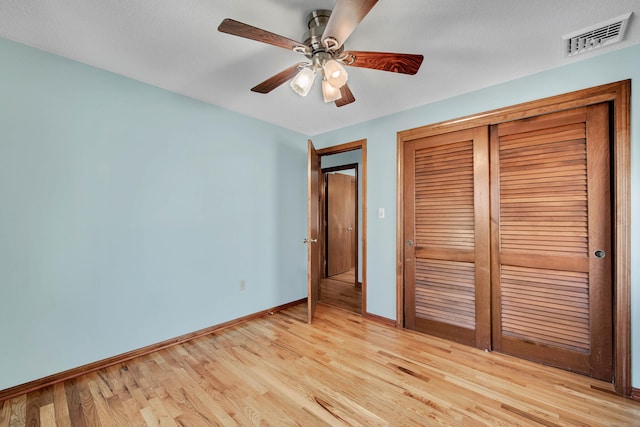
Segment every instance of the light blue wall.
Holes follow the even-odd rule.
[[[314,144],[320,148],[367,138],[368,195],[367,250],[367,306],[369,312],[395,320],[395,292],[396,162],[396,132],[442,121],[612,82],[629,79],[637,86],[640,81],[640,46],[636,46],[591,58],[566,66],[413,109],[328,133],[313,136]],[[631,226],[632,346],[632,385],[640,388],[640,139],[640,96],[632,96],[631,146],[631,196],[632,222]],[[387,214],[385,219],[378,219],[376,215],[378,207],[384,207]],[[429,73],[427,65],[421,72]]]
[[[302,135],[24,46],[0,38],[0,302],[0,390],[306,296],[306,251],[299,238],[306,235],[306,136]],[[640,80],[640,45],[315,137],[315,146],[324,147],[367,138],[368,172],[368,312],[395,319],[395,241],[396,135],[397,131],[624,79]],[[640,97],[632,98],[632,255],[632,298],[633,386],[640,387],[640,317],[640,153],[639,145]],[[385,207],[386,218],[377,219],[377,207]],[[241,279],[247,280],[247,290],[238,290]]]
[[[0,390],[285,303],[306,297],[306,247],[299,242],[306,234],[306,173],[307,144],[305,136],[0,38]],[[239,280],[246,280],[246,291],[240,291]]]

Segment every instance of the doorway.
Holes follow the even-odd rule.
[[[362,302],[362,285],[359,279],[358,271],[359,237],[358,217],[359,207],[359,186],[358,163],[331,167],[322,169],[323,187],[320,193],[320,225],[321,233],[324,237],[320,250],[322,258],[320,264],[322,269],[320,285],[320,302],[360,314]],[[360,161],[360,149],[347,153],[349,158]],[[331,160],[331,156],[327,156],[325,160]]]
[[[366,315],[366,232],[367,228],[366,213],[366,139],[316,150],[309,141],[309,217],[310,225],[307,242],[312,243],[308,245],[309,260],[308,275],[308,290],[309,324],[313,319],[313,315],[318,302],[335,305],[327,301],[333,292],[336,297],[333,302],[348,299],[348,310],[361,315]],[[353,244],[355,250],[349,251],[351,260],[349,264],[354,266],[343,272],[332,271],[329,277],[327,273],[327,251],[332,243],[326,220],[326,202],[328,193],[323,184],[325,173],[352,170],[353,175],[356,179],[354,191],[357,204],[354,208],[356,215],[352,225],[346,225],[353,230],[343,230],[346,235],[356,235]],[[323,282],[334,287],[322,286]],[[336,294],[335,286],[340,287]]]

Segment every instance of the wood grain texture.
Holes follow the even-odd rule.
[[[347,83],[340,88],[341,96],[341,97],[334,102],[337,107],[341,107],[349,104],[355,102],[355,98],[353,94],[348,85]]]
[[[630,249],[631,187],[630,183],[631,165],[631,133],[630,126],[631,81],[627,80],[616,85],[613,99],[614,127],[612,159],[616,169],[612,178],[614,185],[614,217],[612,221],[615,225],[613,240],[616,254],[613,267],[615,288],[614,297],[615,322],[614,327],[614,338],[615,354],[620,356],[616,357],[615,366],[616,390],[623,395],[630,395],[632,390],[631,383],[631,313],[630,309],[631,291],[631,260]]]
[[[493,193],[495,205],[492,214],[493,297],[493,345],[496,350],[560,367],[605,380],[612,380],[612,332],[611,269],[609,260],[596,258],[593,254],[597,248],[610,253],[609,134],[609,104],[597,104],[505,123],[492,127],[493,161]]]
[[[321,304],[313,325],[307,325],[306,305],[301,304],[291,308],[79,377],[74,380],[44,388],[38,393],[21,395],[0,403],[0,426],[27,426],[28,413],[39,409],[41,426],[53,416],[57,426],[138,426],[285,425],[321,426],[390,425],[417,426],[431,425],[518,426],[538,425],[588,426],[635,425],[640,417],[640,403],[615,395],[610,384],[575,374],[392,327]]]
[[[520,119],[538,116],[543,114],[606,102],[615,102],[621,117],[616,115],[616,139],[625,144],[629,142],[630,115],[628,109],[630,101],[631,80],[624,80],[586,89],[492,110],[401,131],[398,136],[405,142],[454,131],[507,122]],[[627,150],[621,147],[621,156],[626,158]]]
[[[218,31],[229,34],[264,43],[290,50],[297,48],[306,49],[305,45],[299,42],[288,38],[259,28],[228,18],[223,20],[218,27]]]
[[[416,311],[416,317],[422,318],[449,324],[473,330],[475,329],[475,271],[473,263],[464,263],[449,261],[444,261],[416,258],[416,283],[415,287]]]
[[[406,327],[485,349],[491,348],[490,331],[489,216],[489,154],[487,126],[439,135],[408,142],[404,152],[403,208],[404,260],[407,266],[404,272],[404,290],[405,308],[403,313]]]
[[[357,256],[356,242],[357,238],[357,210],[356,177],[338,172],[327,174],[326,190],[327,234],[327,276],[329,277],[349,271],[355,267]]]
[[[361,307],[362,299],[362,288],[354,285],[353,278],[353,272],[349,281],[341,280],[336,276],[329,278],[323,278],[320,282],[320,297],[319,301],[324,304],[339,308],[358,314],[362,313]]]
[[[476,324],[476,331],[475,342],[477,348],[488,350],[492,349],[491,336],[491,247],[490,230],[490,170],[489,129],[485,125],[474,129],[474,148],[473,152],[474,176],[474,214],[475,230],[474,260],[476,265],[475,272],[476,294],[475,302]]]
[[[332,276],[331,279],[343,282],[350,284],[354,286],[358,286],[358,282],[356,281],[356,277],[355,268],[353,268],[343,273]],[[361,282],[359,285],[361,286]]]
[[[362,288],[362,313],[367,313],[367,268],[367,219],[368,215],[367,200],[367,171],[367,141],[366,139],[361,142],[361,161],[362,167],[359,176],[361,183],[362,194],[360,195],[361,205],[361,224],[362,236],[360,244],[362,256],[361,278]]]
[[[356,51],[343,52],[348,58],[345,65],[351,66],[405,74],[411,75],[415,75],[418,71],[424,59],[424,55],[380,52]],[[349,62],[350,58],[353,62]]]
[[[366,146],[366,139],[362,139],[364,140],[359,140],[342,144],[337,145],[323,148],[318,148],[317,151],[318,155],[323,156],[342,153],[355,150],[362,149],[363,151],[363,157]]]

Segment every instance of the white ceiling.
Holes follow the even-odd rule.
[[[318,83],[306,98],[299,97],[285,84],[266,95],[250,92],[250,88],[304,58],[284,49],[218,32],[217,25],[227,17],[297,40],[301,39],[305,29],[305,16],[313,9],[333,9],[333,0],[0,0],[0,36],[60,55],[309,135],[313,135],[379,117],[587,58],[616,49],[640,43],[640,0],[380,0],[345,43],[346,49],[423,54],[425,59],[418,74],[411,76],[353,67],[348,68],[350,87],[356,99],[355,103],[339,108],[323,102]],[[623,42],[571,58],[564,56],[561,36],[627,13],[634,12]]]

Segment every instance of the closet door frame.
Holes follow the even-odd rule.
[[[612,170],[611,181],[613,186],[612,197],[613,207],[612,242],[615,255],[613,262],[613,290],[614,310],[613,314],[614,344],[614,386],[617,393],[626,396],[631,395],[630,285],[630,111],[631,80],[612,83],[516,105],[399,132],[397,136],[397,163],[396,208],[397,212],[396,235],[396,327],[404,327],[404,252],[403,205],[404,147],[405,143],[417,139],[453,131],[492,125],[514,120],[605,102],[610,103],[612,115]]]

